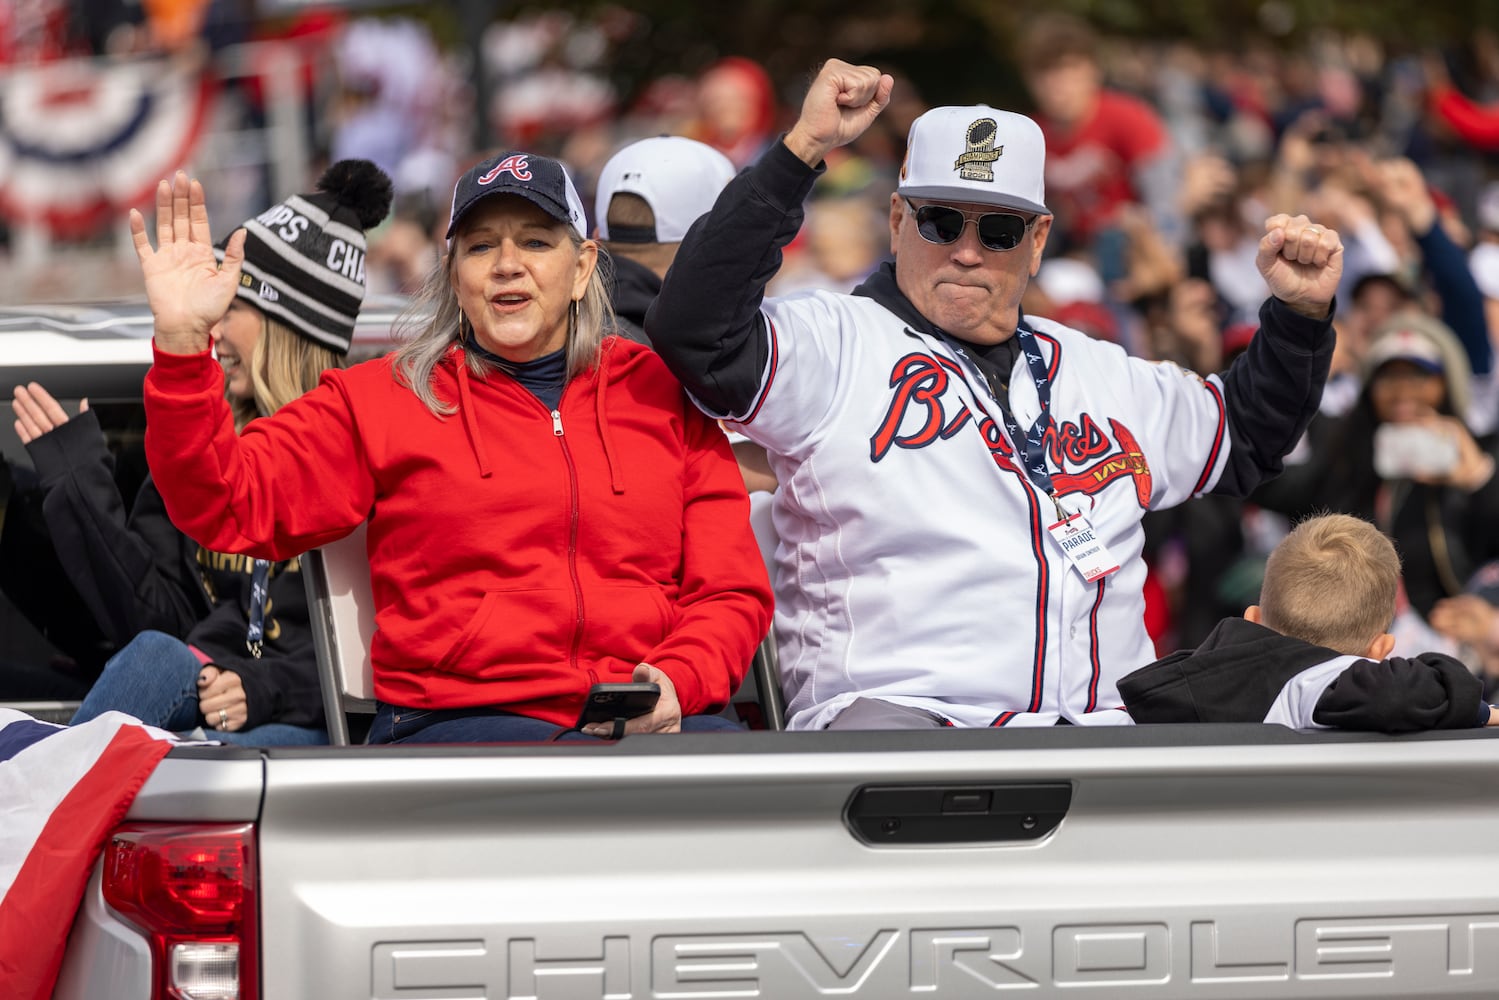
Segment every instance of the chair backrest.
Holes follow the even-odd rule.
[[[781,688],[774,625],[758,648],[752,662],[751,672],[756,697],[769,730],[785,730],[785,703]],[[773,494],[758,492],[751,494],[751,507],[750,522],[767,569],[773,584],[775,569],[775,553],[778,541],[771,515]]]
[[[344,538],[304,554],[302,562],[330,744],[349,745],[348,713],[374,713],[375,706],[370,645],[376,629],[364,524]],[[737,699],[757,701],[768,730],[782,730],[786,727],[773,628],[757,649],[750,672]],[[776,538],[770,518],[770,494],[752,494],[751,522],[769,571],[773,572]]]
[[[375,630],[373,594],[371,588],[364,524],[346,537],[303,555],[302,570],[307,592],[329,738],[332,745],[348,745],[349,733],[346,712],[374,712],[373,674],[370,647]]]

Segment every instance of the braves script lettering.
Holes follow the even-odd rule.
[[[944,398],[955,382],[962,382],[962,369],[949,360],[918,352],[906,355],[894,364],[889,380],[891,398],[880,424],[870,439],[870,461],[879,463],[895,449],[918,450],[952,438],[973,421],[996,464],[1007,471],[1018,471],[1009,440],[998,423],[986,414],[975,420],[973,410],[953,393],[950,404],[956,406],[950,420]],[[1151,493],[1151,470],[1133,433],[1115,418],[1107,418],[1108,432],[1086,411],[1075,420],[1064,420],[1046,429],[1043,439],[1052,469],[1053,486],[1059,496],[1078,493],[1092,496],[1122,477],[1132,477],[1140,507],[1147,508]]]

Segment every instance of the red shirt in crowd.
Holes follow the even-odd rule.
[[[1120,205],[1141,200],[1132,178],[1139,167],[1168,150],[1169,138],[1163,122],[1151,107],[1139,99],[1116,91],[1102,90],[1091,118],[1070,131],[1045,118],[1037,118],[1046,142],[1045,178],[1047,203],[1068,234],[1085,243],[1110,222]]]

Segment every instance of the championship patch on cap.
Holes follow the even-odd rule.
[[[995,180],[991,164],[1003,155],[1003,146],[995,147],[995,139],[998,129],[994,118],[983,118],[971,123],[966,134],[966,150],[958,156],[954,166],[959,169],[959,175],[962,179],[991,183]]]
[[[901,168],[898,192],[905,197],[1004,207],[1035,215],[1049,215],[1044,199],[1045,142],[1038,124],[1023,115],[979,105],[935,108],[916,118],[910,129],[905,160]]]

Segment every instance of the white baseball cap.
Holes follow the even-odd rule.
[[[661,136],[640,140],[619,150],[605,165],[598,180],[595,209],[599,238],[607,241],[641,243],[680,243],[692,223],[711,209],[721,191],[734,176],[734,166],[726,156],[703,143],[683,137]],[[630,193],[643,198],[655,215],[655,229],[610,230],[607,221],[609,203],[617,193]]]
[[[1039,126],[1027,116],[983,106],[939,107],[922,114],[912,124],[897,191],[903,196],[1005,207],[1036,214],[1050,214],[1044,203],[1045,142]]]
[[[1396,360],[1409,362],[1431,373],[1441,373],[1444,369],[1444,355],[1439,346],[1431,339],[1428,329],[1415,323],[1405,324],[1385,323],[1363,359],[1366,370],[1371,373],[1385,363]]]

